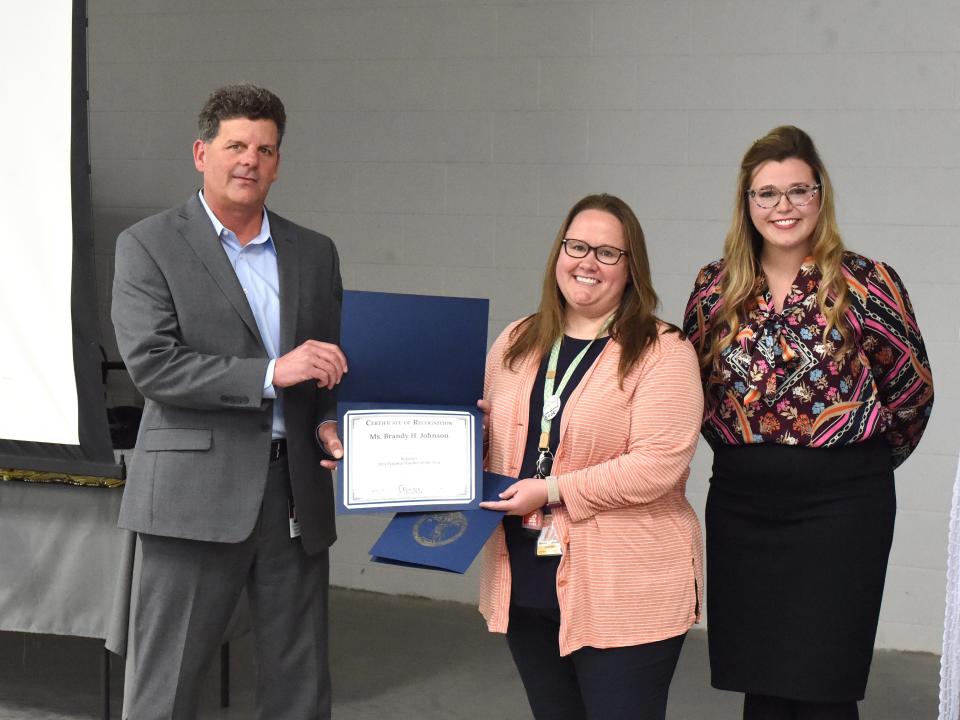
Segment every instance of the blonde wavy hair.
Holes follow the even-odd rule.
[[[811,238],[812,253],[822,277],[817,294],[817,302],[826,322],[823,335],[825,342],[831,330],[836,328],[843,338],[842,346],[835,353],[840,357],[850,347],[852,332],[843,318],[850,303],[841,264],[844,248],[836,220],[833,189],[829,176],[810,136],[798,127],[787,125],[774,128],[751,145],[742,159],[737,184],[732,222],[725,240],[724,253],[724,272],[720,283],[721,303],[708,341],[701,336],[700,356],[703,367],[711,367],[720,353],[734,341],[735,333],[754,298],[757,279],[762,272],[760,262],[763,239],[751,220],[747,194],[755,171],[765,162],[797,158],[810,166],[820,187],[818,220]]]

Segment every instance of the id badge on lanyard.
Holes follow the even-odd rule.
[[[543,525],[537,537],[536,554],[538,557],[561,556],[563,553],[563,548],[556,528],[555,517],[552,513],[546,513],[543,520]]]
[[[551,348],[544,380],[544,399],[541,418],[541,432],[538,445],[539,455],[536,464],[536,478],[546,478],[551,474],[554,457],[549,447],[550,433],[553,419],[559,414],[562,406],[561,396],[574,372],[595,340],[607,331],[613,320],[612,314],[605,322],[595,337],[575,356],[566,369],[558,386],[554,387],[561,344],[563,336],[558,337]],[[521,523],[523,528],[538,532],[537,549],[537,556],[547,556],[562,555],[562,546],[549,509],[537,508],[523,517]]]
[[[526,529],[537,532],[536,555],[542,557],[559,556],[563,554],[562,544],[556,529],[555,518],[548,508],[537,508],[523,517],[521,525]],[[540,453],[536,463],[535,478],[545,478],[551,473],[553,462],[553,456],[547,445],[545,432],[541,437],[540,447],[538,448]],[[551,415],[551,420],[556,414],[556,410]]]

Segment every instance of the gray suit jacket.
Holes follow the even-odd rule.
[[[250,534],[257,519],[267,473],[271,437],[272,401],[261,396],[268,359],[246,297],[216,233],[196,194],[183,205],[149,217],[122,232],[117,241],[112,316],[120,352],[134,383],[145,399],[144,413],[120,511],[120,527],[144,533],[209,541],[240,542]],[[271,232],[277,253],[280,287],[280,354],[286,353],[309,338],[338,344],[342,290],[337,251],[330,239],[269,212]],[[330,472],[320,467],[322,453],[316,438],[316,427],[323,419],[336,419],[336,394],[308,382],[282,390],[292,490],[302,528],[303,549],[312,554],[335,542],[333,491]]]

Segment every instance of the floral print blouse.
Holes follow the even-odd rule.
[[[853,333],[853,348],[838,360],[834,356],[843,339],[836,328],[824,339],[825,318],[819,311],[816,295],[821,275],[812,257],[805,260],[785,299],[782,312],[777,313],[764,277],[757,277],[756,296],[730,345],[721,353],[714,367],[703,373],[706,404],[703,434],[711,445],[768,442],[816,447],[838,446],[883,436],[891,447],[894,467],[903,462],[919,442],[933,406],[932,377],[924,345],[906,290],[892,267],[846,251],[841,264],[851,297],[845,318]],[[709,340],[712,322],[720,306],[720,285],[724,270],[723,259],[702,267],[685,311],[684,330],[700,353],[701,343]]]

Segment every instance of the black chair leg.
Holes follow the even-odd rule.
[[[101,670],[102,716],[103,720],[110,720],[111,713],[110,711],[111,701],[110,703],[111,696],[110,679],[111,665],[110,652],[105,646],[102,650],[101,663]]]
[[[230,646],[229,642],[224,642],[220,648],[220,704],[221,708],[228,708],[230,705]]]

